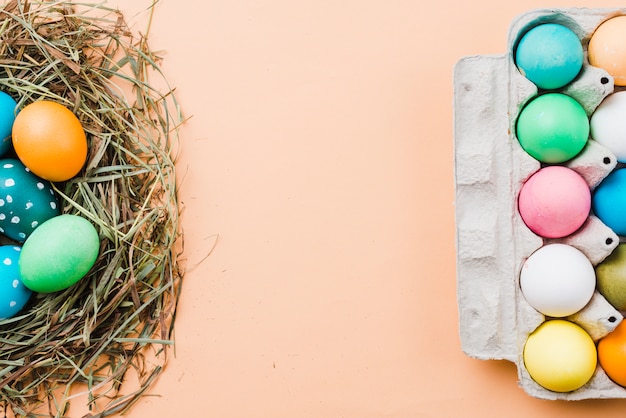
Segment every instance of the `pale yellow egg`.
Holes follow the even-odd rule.
[[[532,379],[546,389],[557,392],[568,392],[576,390],[586,384],[594,374],[597,363],[597,353],[595,344],[589,334],[579,326],[571,322],[559,319],[546,321],[530,334],[526,342],[523,353],[524,364]]]

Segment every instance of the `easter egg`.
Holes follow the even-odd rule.
[[[570,29],[560,24],[548,23],[534,27],[524,34],[517,46],[515,53],[515,62],[519,70],[523,75],[542,89],[556,89],[564,86],[573,80],[581,70],[583,62],[583,47],[577,35]]]
[[[588,46],[588,58],[591,65],[601,68],[608,72],[613,78],[616,86],[626,86],[626,45],[623,40],[626,39],[626,16],[617,16],[604,21],[593,33],[590,38]]]
[[[593,139],[610,150],[615,155],[617,160],[622,163],[626,162],[626,91],[618,91],[607,96],[595,110],[590,119],[590,134]]]
[[[568,392],[578,389],[587,383],[594,374],[597,364],[597,350],[592,338],[579,326],[566,320],[557,319],[544,322],[533,332],[528,337],[523,350],[523,359],[525,367],[533,380],[546,389],[556,392]]]
[[[626,216],[623,215],[626,211],[626,168],[619,168],[610,173],[595,189],[592,198],[592,209],[595,215],[618,235],[622,236],[626,236]]]
[[[17,159],[1,159],[0,164],[0,233],[18,242],[22,242],[41,224],[47,220],[59,214],[58,200],[49,182],[37,177],[31,172]]]
[[[548,93],[537,97],[529,102],[521,111],[516,124],[516,133],[520,144],[525,151],[534,158],[545,163],[562,163],[576,156],[586,145],[589,134],[589,120],[583,107],[574,99],[566,95],[558,93]]]
[[[534,252],[523,263],[520,275],[520,287],[523,295],[527,302],[540,313],[552,317],[566,317],[579,311],[590,301],[594,293],[596,285],[596,278],[593,266],[587,257],[579,250],[572,246],[559,243],[546,244]]]
[[[0,318],[4,319],[13,317],[22,309],[31,297],[32,292],[23,285],[19,273],[18,263],[21,248],[18,246],[8,245],[4,245],[0,247]]]
[[[620,243],[609,256],[596,266],[596,277],[598,290],[612,306],[621,311],[626,311],[626,244]]]
[[[0,92],[0,157],[6,154],[11,149],[11,141],[12,129],[15,118],[17,103],[10,95],[4,92]]]
[[[626,321],[622,321],[613,331],[599,341],[597,346],[598,358],[600,365],[609,377],[614,382],[622,386],[626,386]]]
[[[18,157],[33,173],[42,178],[54,182],[65,181],[77,175],[85,163],[88,149],[85,132],[78,118],[67,108],[61,104],[52,101],[42,100],[26,105],[17,115],[14,122],[12,132],[12,140],[15,151]]]
[[[571,234],[580,228],[588,217],[591,206],[591,194],[588,184],[578,173],[566,167],[560,166],[549,166],[536,171],[523,185],[518,196],[518,206],[520,215],[527,226],[538,235],[547,238],[560,238]]]
[[[25,286],[35,292],[46,293],[54,292],[65,289],[76,283],[87,274],[94,264],[98,256],[100,243],[98,234],[94,226],[87,220],[77,215],[63,214],[50,219],[39,226],[24,243],[19,261],[20,275]]]

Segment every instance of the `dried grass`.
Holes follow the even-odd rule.
[[[40,99],[54,100],[68,106],[80,119],[87,134],[90,148],[87,164],[76,178],[54,185],[62,200],[64,213],[80,214],[95,224],[101,236],[100,256],[89,275],[67,290],[48,295],[36,294],[20,315],[0,322],[0,404],[17,416],[32,417],[66,417],[76,391],[86,390],[93,417],[105,417],[125,411],[150,387],[162,370],[170,346],[182,275],[177,259],[181,239],[175,170],[176,139],[181,120],[177,102],[159,67],[160,58],[148,47],[146,36],[132,33],[121,13],[102,4],[90,4],[67,1],[14,1],[7,2],[0,10],[0,89],[12,95],[20,107]],[[156,78],[159,88],[150,83]],[[128,383],[131,374],[136,381]]]

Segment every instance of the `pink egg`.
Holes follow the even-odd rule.
[[[591,204],[591,194],[588,184],[579,174],[568,168],[561,166],[549,166],[539,170],[530,177],[522,187],[518,198],[519,212],[524,222],[533,232],[542,237],[549,238],[559,238],[572,234],[581,227],[589,215]]]

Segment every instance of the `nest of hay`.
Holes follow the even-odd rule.
[[[75,178],[53,185],[60,198],[63,213],[77,214],[90,220],[100,233],[101,245],[98,260],[88,275],[69,289],[51,294],[35,294],[17,317],[0,321],[0,408],[4,405],[4,414],[29,417],[67,416],[72,401],[86,399],[92,417],[102,417],[124,412],[147,390],[162,370],[173,337],[172,330],[182,277],[177,260],[181,238],[174,161],[176,134],[181,121],[173,94],[160,70],[158,56],[148,48],[146,36],[132,33],[120,12],[100,4],[77,4],[70,1],[41,1],[13,0],[0,7],[0,89],[14,97],[20,108],[39,99],[55,100],[70,108],[83,124],[89,144],[88,160],[82,170]]]

